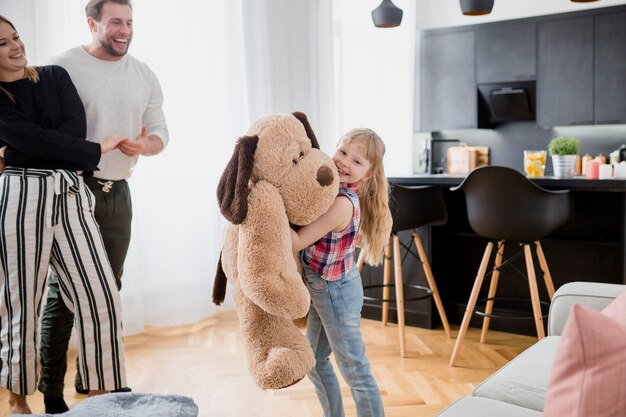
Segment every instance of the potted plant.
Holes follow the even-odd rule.
[[[576,138],[564,136],[559,136],[551,140],[548,145],[548,151],[552,158],[554,174],[557,177],[573,177],[574,175],[576,158],[580,150],[580,140]]]

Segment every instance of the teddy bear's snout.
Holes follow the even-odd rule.
[[[323,166],[318,169],[318,170],[316,179],[321,186],[328,186],[332,184],[334,180],[334,175],[332,170],[327,166]]]

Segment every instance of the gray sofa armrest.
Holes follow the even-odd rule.
[[[599,311],[606,307],[606,306],[626,289],[626,285],[591,282],[571,282],[563,285],[556,291],[550,306],[548,322],[548,335],[560,335],[562,331],[573,304],[582,304]]]

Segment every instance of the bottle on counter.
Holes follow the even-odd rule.
[[[586,175],[586,171],[587,163],[593,159],[593,157],[589,154],[587,153],[582,157],[581,170],[582,175],[584,176]]]
[[[576,155],[575,167],[574,174],[575,176],[579,176],[582,175],[582,159],[580,155],[578,155],[580,154]]]
[[[600,161],[602,165],[603,164],[606,164],[607,158],[601,153],[597,155],[595,159]]]

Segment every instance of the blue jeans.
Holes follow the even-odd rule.
[[[371,372],[360,330],[361,309],[363,304],[363,291],[361,278],[356,266],[340,280],[331,282],[325,280],[305,265],[303,265],[306,284],[311,295],[312,303],[308,318],[307,335],[316,359],[316,364],[308,376],[313,383],[324,412],[324,417],[344,417],[344,412],[339,383],[329,359],[330,353],[334,353],[336,361],[343,377],[350,387],[352,396],[356,404],[358,417],[383,417],[384,413],[382,401],[378,386]]]

